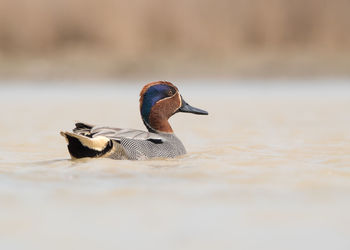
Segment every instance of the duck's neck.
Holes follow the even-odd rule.
[[[168,117],[165,116],[160,113],[156,112],[151,112],[150,117],[149,115],[148,123],[143,117],[143,121],[148,130],[148,131],[153,132],[172,133],[173,133],[173,131],[168,121]]]

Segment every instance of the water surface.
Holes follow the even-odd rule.
[[[350,87],[346,81],[316,80],[311,83],[298,81],[256,83],[235,81],[218,85],[208,80],[199,89],[197,84],[178,85],[185,100],[192,105],[209,111],[210,116],[197,116],[189,114],[177,114],[171,118],[172,127],[187,148],[188,154],[177,159],[138,161],[117,161],[105,159],[70,161],[64,140],[59,134],[59,130],[70,130],[76,121],[130,128],[143,129],[138,109],[138,94],[142,85],[111,84],[93,85],[69,84],[40,85],[34,84],[7,84],[0,86],[1,137],[0,144],[0,249],[251,249],[350,249]]]

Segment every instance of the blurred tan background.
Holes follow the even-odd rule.
[[[0,78],[7,79],[105,78],[122,78],[148,76],[170,77],[174,75],[185,77],[216,77],[325,76],[350,76],[350,1],[346,0],[181,0],[174,1],[154,0],[94,0],[0,0]]]

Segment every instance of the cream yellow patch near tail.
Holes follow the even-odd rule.
[[[82,145],[94,150],[98,151],[102,151],[107,145],[110,140],[106,137],[102,136],[98,136],[93,138],[91,138],[73,133],[71,132],[60,132],[60,134],[66,139],[67,143],[68,141],[67,135],[73,137],[77,139],[81,142]]]

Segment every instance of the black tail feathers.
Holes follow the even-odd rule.
[[[79,139],[68,134],[65,134],[66,139],[67,137],[68,143],[68,149],[71,156],[78,159],[88,157],[93,158],[100,157],[104,155],[110,151],[113,147],[113,142],[111,141],[108,142],[103,150],[96,150],[82,144],[82,143]]]

